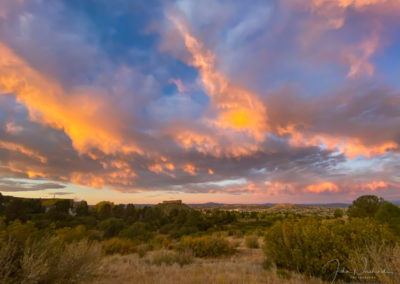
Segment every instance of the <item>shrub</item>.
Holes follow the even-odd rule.
[[[134,253],[136,250],[134,245],[130,240],[126,239],[115,238],[111,238],[102,242],[102,248],[105,253],[110,255],[111,254],[119,254],[124,255]]]
[[[338,208],[334,210],[334,217],[337,218],[342,218],[344,214],[343,210],[339,208]]]
[[[147,252],[152,250],[152,246],[148,244],[141,244],[137,246],[136,251],[138,253],[139,257],[144,257],[147,253]]]
[[[354,219],[348,222],[340,220],[325,221],[315,218],[308,218],[298,221],[291,220],[277,223],[267,231],[265,239],[265,255],[275,262],[278,268],[282,268],[296,271],[311,276],[316,276],[326,278],[334,272],[337,267],[331,266],[323,266],[329,261],[333,259],[338,259],[343,267],[347,267],[350,253],[355,249],[363,250],[369,245],[387,243],[394,243],[395,237],[385,226],[377,224],[375,221],[367,219]]]
[[[365,269],[371,272],[375,272],[368,275],[374,282],[385,283],[400,283],[400,245],[398,244],[394,246],[371,245],[367,247],[367,249],[363,251],[356,251],[351,254],[350,260],[350,264],[351,268],[356,269],[359,273],[353,275],[360,279],[355,279],[361,281],[362,281],[365,275],[362,273]],[[384,271],[387,273],[382,273]]]
[[[6,229],[7,226],[5,221],[5,217],[0,216],[0,232]]]
[[[168,240],[169,239],[164,236],[158,236],[151,242],[154,247],[154,248],[159,249],[173,249],[174,246],[172,242]]]
[[[204,237],[195,237],[197,238],[189,237],[184,237],[181,241],[179,248],[180,251],[191,250],[196,257],[216,257],[224,255],[228,255],[233,254],[235,250],[232,245],[229,241],[221,237],[202,236]]]
[[[392,230],[398,235],[400,235],[400,208],[397,206],[389,202],[384,202],[380,207],[375,215],[375,217],[379,222],[383,223],[387,223]]]
[[[262,263],[262,265],[263,269],[267,270],[267,271],[271,269],[273,267],[273,263],[269,258],[265,258]]]
[[[80,225],[74,228],[66,227],[65,227],[56,231],[57,234],[61,241],[66,243],[70,243],[82,240],[82,239],[87,238],[88,234],[85,227],[86,226]]]
[[[192,263],[193,261],[193,255],[190,250],[189,252],[188,250],[176,252],[175,251],[163,250],[159,250],[161,251],[154,252],[151,258],[151,263],[155,265],[171,265],[176,263],[180,265],[181,266]]]
[[[88,205],[86,201],[82,200],[76,206],[75,211],[78,217],[79,216],[87,216],[89,213],[89,209]]]
[[[96,243],[91,244],[86,241],[77,242],[73,244],[65,245],[56,237],[51,238],[44,238],[37,240],[27,240],[24,245],[19,244],[10,240],[1,244],[0,249],[0,276],[3,282],[1,283],[74,283],[83,282],[90,279],[96,272],[99,265],[99,260],[102,252]]]
[[[27,239],[32,238],[32,239],[38,237],[38,231],[32,222],[21,223],[19,220],[16,220],[12,222],[5,228],[5,230],[0,233],[0,241],[2,240],[6,240],[10,239],[11,240],[18,245],[22,247]]]
[[[11,280],[16,276],[14,275],[18,273],[18,267],[19,263],[15,260],[18,258],[18,249],[17,245],[14,241],[10,240],[0,242],[0,279],[2,279],[3,283],[11,282]]]
[[[115,218],[110,218],[103,221],[99,224],[99,229],[104,232],[104,238],[109,238],[117,236],[122,229],[124,225],[122,220]]]
[[[247,248],[259,248],[259,246],[258,237],[255,235],[250,235],[245,238],[245,243]]]
[[[181,266],[185,265],[190,264],[194,261],[194,257],[192,251],[188,250],[182,250],[184,251],[179,251],[177,257],[177,263]]]
[[[133,239],[133,240],[137,240],[146,241],[152,237],[152,233],[147,230],[145,224],[141,222],[136,222],[127,228],[123,229],[119,234],[119,237]]]

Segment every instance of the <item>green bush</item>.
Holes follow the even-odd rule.
[[[105,253],[109,255],[114,254],[119,254],[124,255],[133,253],[137,250],[136,249],[134,245],[130,240],[126,239],[115,238],[111,238],[102,242],[102,248]]]
[[[334,272],[337,267],[331,266],[323,266],[332,259],[338,259],[342,267],[348,266],[348,258],[352,251],[365,249],[368,245],[384,243],[389,244],[395,243],[396,237],[388,230],[387,226],[381,225],[370,219],[353,219],[348,222],[340,220],[329,220],[323,221],[317,218],[310,217],[298,221],[292,220],[277,223],[268,230],[265,239],[265,250],[266,256],[275,262],[277,267],[296,271],[311,276],[326,278]]]
[[[375,215],[376,220],[381,223],[387,223],[392,230],[398,235],[400,235],[400,210],[399,206],[396,205],[389,202],[384,202],[380,207]]]
[[[124,238],[128,238],[134,240],[146,241],[150,239],[152,237],[152,233],[148,231],[145,224],[141,222],[137,222],[124,229],[119,233],[119,237]]]
[[[36,238],[38,237],[39,233],[37,229],[32,222],[29,221],[25,223],[22,223],[18,220],[14,220],[16,221],[11,222],[4,230],[0,232],[0,241],[2,240],[4,241],[11,240],[17,244],[17,245],[22,246],[24,245],[27,239],[31,239]]]
[[[170,241],[165,236],[161,236],[159,235],[153,239],[151,243],[155,249],[172,249],[174,248],[174,244]]]
[[[231,243],[227,240],[221,237],[204,236],[202,237],[184,237],[181,241],[179,246],[179,250],[182,251],[187,250],[191,250],[196,257],[216,257],[224,255],[228,255],[233,254],[235,250]]]
[[[343,210],[339,208],[338,208],[334,210],[334,217],[337,218],[342,218],[344,214]]]
[[[86,229],[84,225],[80,225],[74,228],[66,227],[60,229],[56,232],[61,241],[66,243],[70,243],[74,242],[79,241],[88,237],[88,234]]]
[[[259,248],[259,244],[258,237],[255,235],[250,235],[245,238],[245,243],[247,248]]]
[[[117,236],[124,226],[124,224],[122,220],[121,219],[113,218],[108,218],[100,223],[99,225],[99,229],[104,232],[104,238],[109,238]]]

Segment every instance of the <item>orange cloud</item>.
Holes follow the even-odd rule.
[[[363,187],[366,189],[373,191],[377,191],[375,190],[385,188],[388,186],[388,183],[383,181],[373,181],[373,182],[365,184]]]
[[[385,15],[398,15],[400,11],[400,2],[397,0],[314,0],[310,2],[306,1],[299,2],[315,16],[308,27],[305,38],[302,42],[306,44],[312,41],[322,33],[329,30],[336,30],[342,28],[345,24],[350,11],[360,13],[368,13],[364,21],[368,23],[370,15],[380,15],[380,17],[385,17]],[[341,56],[340,60],[349,66],[349,70],[347,76],[350,78],[357,78],[363,76],[369,77],[373,75],[375,70],[374,66],[370,61],[371,57],[375,54],[381,44],[380,37],[380,30],[381,26],[380,20],[375,19],[374,23],[369,25],[370,33],[370,37],[356,45],[344,46],[340,52]]]
[[[172,173],[171,172],[175,170],[175,165],[166,158],[165,157],[161,157],[161,161],[153,164],[148,167],[149,170],[157,174],[162,173],[166,174],[172,177],[174,177],[176,176]]]
[[[185,92],[185,87],[180,79],[171,78],[170,80],[169,78],[169,83],[171,83],[175,84],[176,88],[177,88],[178,92],[182,93]]]
[[[206,91],[209,95],[213,106],[220,112],[216,120],[209,120],[209,125],[222,129],[230,128],[236,131],[244,131],[250,134],[254,140],[234,140],[232,134],[224,136],[230,138],[233,143],[222,143],[218,137],[187,130],[176,132],[173,138],[186,149],[193,148],[200,152],[214,155],[218,157],[223,154],[231,156],[249,155],[260,149],[258,142],[263,141],[265,133],[270,130],[267,121],[267,113],[265,107],[256,94],[235,86],[229,80],[215,69],[215,56],[194,37],[190,33],[187,27],[175,17],[171,16],[169,18],[174,24],[184,39],[185,45],[191,56],[187,63],[197,68]],[[375,156],[397,147],[395,141],[389,141],[376,145],[365,145],[359,138],[343,137],[334,137],[321,133],[312,133],[302,130],[294,125],[290,125],[286,127],[279,127],[276,134],[281,135],[290,134],[289,141],[292,146],[322,146],[331,150],[341,151],[351,158],[361,155],[369,157]],[[372,37],[352,48],[344,49],[342,56],[344,61],[350,66],[348,77],[358,77],[364,75],[372,75],[375,67],[368,61],[378,47],[379,37],[376,32]]]
[[[355,8],[359,8],[367,6],[375,5],[380,4],[386,4],[392,2],[391,0],[314,0],[313,3],[316,7],[323,5],[330,5],[339,7],[346,8],[350,6],[354,6]]]
[[[118,120],[118,116],[105,101],[93,97],[87,92],[78,92],[71,94],[66,94],[57,83],[51,78],[46,77],[31,68],[24,60],[20,58],[11,50],[0,42],[0,90],[4,93],[12,93],[16,95],[18,101],[26,105],[32,120],[46,124],[58,129],[62,129],[71,139],[74,147],[80,152],[88,152],[91,147],[96,147],[106,153],[111,153],[119,151],[127,152],[140,151],[133,142],[124,140],[119,128],[120,124]]]
[[[321,182],[323,183],[313,184],[306,187],[306,191],[313,192],[313,193],[330,192],[337,192],[339,191],[339,187],[335,184],[331,182]]]
[[[375,68],[373,64],[369,61],[370,57],[374,54],[378,47],[379,43],[379,39],[377,34],[371,35],[371,37],[355,47],[355,48],[350,47],[343,50],[342,55],[343,59],[350,67],[349,71],[347,75],[350,78],[354,78],[364,76],[373,76]]]
[[[257,141],[263,141],[265,132],[268,130],[266,108],[256,94],[234,85],[229,79],[216,70],[215,63],[215,58],[211,51],[205,48],[201,42],[190,34],[189,30],[177,17],[169,15],[169,19],[175,26],[183,38],[185,46],[191,56],[187,63],[198,69],[204,87],[206,92],[210,97],[212,106],[216,108],[219,114],[217,120],[213,122],[217,127],[224,128],[229,128],[238,131],[242,131],[246,132]]]
[[[185,173],[186,172],[189,173],[191,175],[196,175],[196,167],[194,165],[190,164],[186,164],[183,169]]]
[[[134,187],[135,183],[136,173],[129,168],[124,168],[122,169],[113,169],[104,173],[100,174],[89,173],[75,172],[71,173],[69,180],[71,182],[79,185],[83,185],[92,187],[97,188],[101,188],[105,186],[109,186],[114,189],[118,189],[122,187]]]
[[[278,128],[278,135],[289,135],[288,140],[291,146],[322,146],[327,149],[335,151],[339,151],[345,154],[352,159],[358,156],[363,155],[369,158],[386,153],[386,152],[398,147],[397,143],[393,141],[388,141],[375,145],[365,145],[359,138],[343,137],[335,137],[320,133],[310,133],[308,134],[304,131],[297,130],[296,126],[292,124],[286,127],[282,127]]]
[[[260,146],[252,140],[245,140],[239,141],[232,133],[228,133],[221,138],[216,135],[211,135],[190,130],[171,130],[173,135],[173,139],[185,149],[194,149],[199,152],[204,154],[208,154],[217,157],[227,156],[228,157],[233,157],[248,156],[256,151],[260,150]]]
[[[47,158],[34,151],[23,146],[19,144],[4,141],[0,141],[0,148],[6,149],[10,151],[18,152],[29,157],[39,161],[42,163],[46,163],[47,162]]]

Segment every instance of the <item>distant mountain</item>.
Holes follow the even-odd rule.
[[[297,204],[295,205],[302,206],[312,206],[327,207],[342,208],[346,208],[350,206],[352,204],[348,203],[312,203],[310,204]]]
[[[206,203],[187,204],[189,205],[187,206],[194,207],[222,207],[243,206],[247,206],[266,207],[270,207],[277,206],[277,205],[286,207],[291,206],[312,206],[325,207],[342,208],[346,208],[351,205],[348,203],[299,203],[301,204],[295,203],[271,203],[255,204],[257,203],[251,204],[239,204],[241,203],[235,204],[221,203],[209,202]]]
[[[218,207],[226,205],[227,204],[219,203],[212,202],[208,202],[206,203],[201,203],[191,204],[187,204],[188,206],[193,207]]]

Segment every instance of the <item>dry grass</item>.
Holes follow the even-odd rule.
[[[101,272],[92,283],[155,283],[159,284],[186,283],[244,283],[242,284],[254,283],[324,283],[322,281],[314,279],[309,279],[298,274],[290,274],[290,279],[286,279],[277,275],[276,270],[272,269],[268,272],[261,267],[264,260],[264,255],[261,249],[251,249],[245,248],[243,242],[237,250],[236,254],[230,257],[206,259],[195,258],[193,263],[182,266],[176,263],[169,265],[162,264],[158,265],[153,263],[154,256],[161,253],[158,251],[149,252],[145,257],[141,258],[137,255],[115,256],[106,257],[100,270]]]
[[[246,247],[249,248],[259,248],[259,239],[257,235],[250,235],[245,238]]]
[[[31,242],[22,248],[18,248],[15,242],[9,241],[0,243],[0,283],[8,284],[9,283],[33,283],[83,283],[91,278],[96,272],[102,256],[100,244],[90,244],[85,241],[77,242],[63,246],[56,238],[45,239],[45,238],[37,241]]]
[[[365,253],[355,253],[351,259],[351,268],[357,270],[359,278],[357,281],[362,282],[369,282],[374,281],[380,283],[400,283],[400,246],[398,243],[395,247],[385,246],[370,246]],[[367,272],[363,272],[365,268]]]

